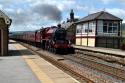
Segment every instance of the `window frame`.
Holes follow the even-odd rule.
[[[112,33],[118,33],[118,22],[115,22],[115,21],[103,21],[103,33],[111,33],[112,34]],[[116,29],[114,29],[114,26]],[[104,31],[104,28],[106,31]],[[106,25],[105,24],[106,24]],[[104,27],[105,27],[105,28]],[[106,29],[105,28],[106,28]],[[111,29],[110,28],[111,28]],[[110,30],[109,29],[110,29]],[[110,31],[111,30],[111,31]]]

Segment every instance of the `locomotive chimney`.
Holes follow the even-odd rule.
[[[59,27],[57,28],[61,28],[61,24],[56,25]]]

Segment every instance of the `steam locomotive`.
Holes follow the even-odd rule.
[[[10,36],[11,39],[22,41],[28,43],[33,44],[38,47],[42,47],[40,48],[50,51],[54,53],[65,53],[63,52],[68,53],[74,53],[74,49],[70,42],[71,41],[67,39],[67,34],[66,30],[59,25],[57,26],[53,26],[40,29],[40,30],[24,32],[17,33],[13,35]]]

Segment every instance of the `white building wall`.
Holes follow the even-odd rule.
[[[95,37],[96,27],[96,22],[94,21],[90,21],[92,22],[87,23],[89,22],[78,24],[76,27],[76,45],[90,46],[93,46],[91,47],[95,46],[95,38],[91,38],[91,37]],[[90,37],[90,38],[89,39],[89,37]]]

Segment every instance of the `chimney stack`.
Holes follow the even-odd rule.
[[[72,23],[74,20],[74,13],[72,8],[71,10],[70,15],[70,19]]]

